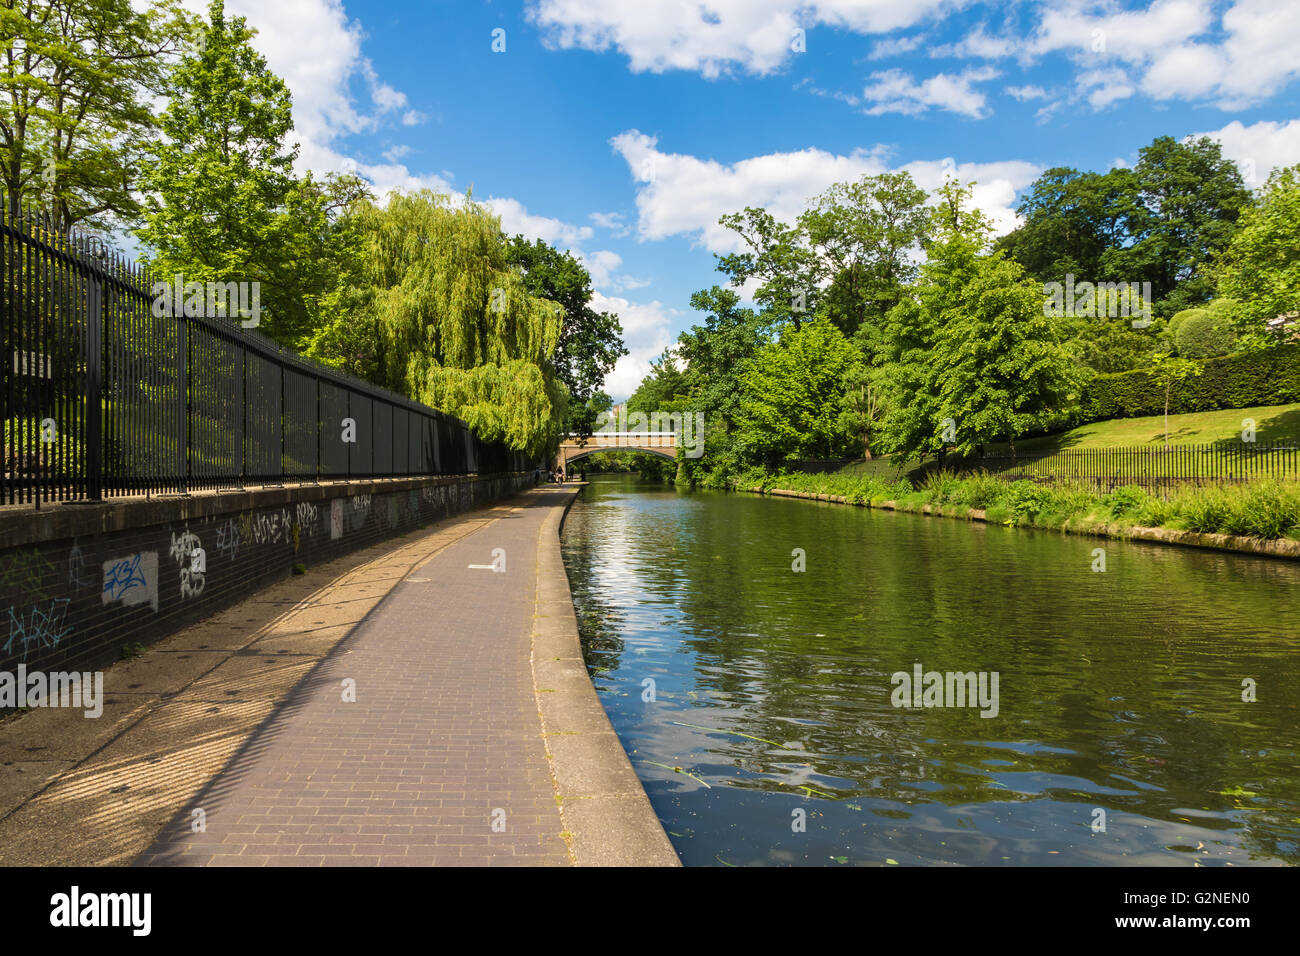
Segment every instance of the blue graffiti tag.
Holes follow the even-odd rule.
[[[70,599],[55,599],[50,602],[48,611],[41,606],[34,606],[20,615],[15,613],[14,606],[9,608],[9,639],[3,647],[5,654],[11,653],[15,640],[20,642],[22,650],[22,660],[26,661],[29,650],[34,644],[38,649],[54,650],[63,638],[73,631],[73,627],[65,622]]]
[[[124,559],[105,572],[103,591],[109,593],[112,599],[116,600],[133,587],[147,587],[147,581],[139,569],[143,554],[138,553],[131,558]]]

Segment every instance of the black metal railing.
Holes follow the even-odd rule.
[[[1025,452],[1014,456],[1004,450],[966,460],[963,467],[987,471],[1009,480],[1025,479],[1057,481],[1094,486],[1106,491],[1128,483],[1155,490],[1170,490],[1187,485],[1230,484],[1273,479],[1294,481],[1300,478],[1300,446],[1290,442],[1255,442],[1241,441],[1209,444],[1134,446]]]
[[[95,500],[113,496],[164,493],[297,481],[500,472],[530,468],[524,453],[478,439],[462,420],[309,361],[230,319],[161,306],[145,270],[103,250],[95,240],[59,232],[42,213],[10,207],[0,194],[0,313],[3,317],[3,461],[0,465],[0,504]]]

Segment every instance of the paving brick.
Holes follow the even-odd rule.
[[[517,511],[485,524],[438,553],[392,591],[303,681],[193,804],[205,810],[207,831],[196,835],[187,827],[188,808],[138,860],[137,864],[206,865],[569,865],[533,688],[530,659],[536,591],[537,542],[544,518],[563,493],[539,489],[519,498]],[[506,573],[467,566],[491,564],[493,548],[506,549]],[[343,680],[355,680],[356,702],[343,702]],[[492,831],[493,812],[504,809],[506,832]]]

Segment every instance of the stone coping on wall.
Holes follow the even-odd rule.
[[[538,542],[537,565],[537,599],[532,651],[533,681],[552,776],[575,863],[580,866],[678,866],[682,865],[598,697],[584,659],[569,583],[561,554],[560,532],[564,518],[583,483],[567,483],[575,492],[543,522]]]
[[[510,472],[488,474],[359,479],[213,490],[190,493],[109,498],[98,502],[47,502],[39,510],[29,504],[0,507],[0,549],[198,519],[209,516],[359,495],[388,493],[526,473]]]

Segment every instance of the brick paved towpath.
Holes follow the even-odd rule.
[[[136,860],[137,865],[549,865],[618,863],[675,865],[677,860],[598,702],[581,661],[572,608],[555,538],[561,515],[577,489],[543,486],[509,501],[496,517],[457,539],[414,568],[306,676]]]

